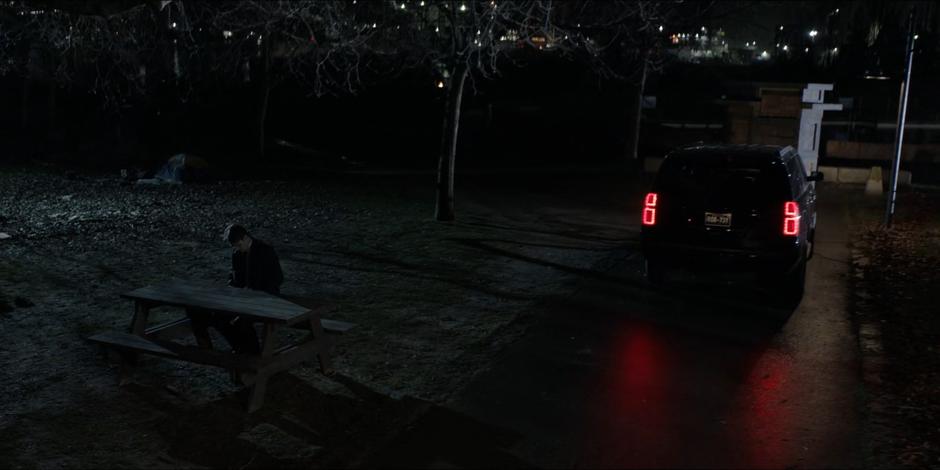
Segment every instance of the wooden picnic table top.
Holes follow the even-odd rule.
[[[312,311],[309,307],[301,306],[280,297],[260,291],[224,286],[208,286],[189,281],[172,280],[166,282],[150,285],[122,294],[123,298],[155,302],[160,304],[184,307],[191,307],[211,309],[215,311],[235,315],[246,315],[268,322],[292,324],[308,318]]]

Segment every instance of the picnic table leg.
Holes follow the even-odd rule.
[[[330,340],[323,330],[319,315],[315,314],[310,316],[310,330],[313,340],[320,343],[319,351],[317,354],[321,371],[324,375],[331,376],[336,371],[332,368],[330,354]]]
[[[265,323],[261,347],[261,364],[259,369],[254,377],[249,393],[248,412],[254,412],[262,406],[269,376],[266,369],[267,363],[273,355],[275,338],[274,337],[275,325],[271,323]]]
[[[132,334],[144,337],[148,319],[150,307],[146,302],[141,300],[135,300],[135,311],[129,329]],[[133,368],[137,364],[138,353],[129,351],[118,351],[118,355],[120,359],[119,382],[120,387],[130,382],[130,378]]]
[[[135,312],[130,327],[130,332],[136,335],[144,336],[149,314],[149,305],[141,300],[135,300]]]

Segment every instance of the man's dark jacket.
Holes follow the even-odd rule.
[[[253,239],[251,246],[246,254],[233,249],[232,262],[232,270],[229,283],[230,286],[264,291],[273,294],[279,294],[280,286],[283,281],[283,275],[278,257],[273,247],[257,239]]]

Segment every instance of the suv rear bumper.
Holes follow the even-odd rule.
[[[645,258],[664,267],[684,267],[693,271],[706,272],[743,272],[759,274],[786,274],[796,268],[801,258],[801,251],[798,244],[771,251],[765,249],[760,251],[750,250],[706,247],[670,242],[642,240],[642,248]]]

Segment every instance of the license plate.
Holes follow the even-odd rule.
[[[730,213],[719,213],[705,212],[705,225],[710,226],[726,227],[730,227],[732,214]]]

